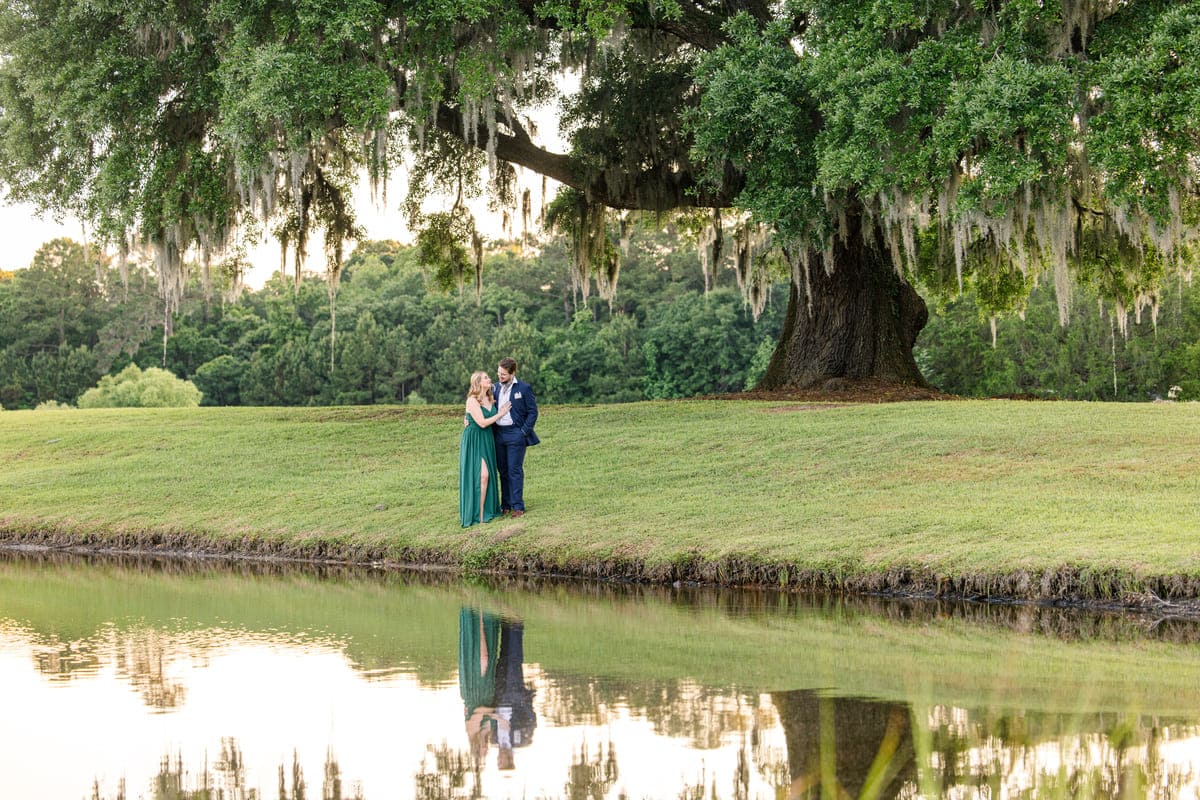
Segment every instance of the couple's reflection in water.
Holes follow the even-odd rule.
[[[524,679],[523,622],[474,608],[462,608],[459,621],[459,687],[464,706],[465,727],[472,757],[478,765],[483,765],[492,744],[497,748],[496,764],[501,771],[515,768],[514,749],[530,745],[537,722],[533,706],[534,689]]]

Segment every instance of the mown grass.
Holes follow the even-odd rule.
[[[538,429],[544,444],[528,452],[525,518],[462,530],[457,519],[457,452],[461,414],[457,407],[387,408],[124,410],[0,413],[0,529],[9,534],[54,532],[69,537],[184,535],[233,549],[252,543],[306,545],[316,553],[361,548],[389,555],[439,553],[448,561],[476,566],[525,559],[545,566],[602,565],[709,563],[773,564],[843,576],[916,569],[947,576],[1072,569],[1087,574],[1200,576],[1200,405],[1051,403],[988,401],[832,406],[713,400],[543,409]]]

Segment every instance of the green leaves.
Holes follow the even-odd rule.
[[[1065,170],[1074,136],[1074,83],[1068,70],[1059,63],[1040,65],[1002,55],[982,63],[972,80],[956,80],[949,87],[944,110],[932,127],[934,168],[947,175],[964,159],[966,179],[958,196],[958,208],[940,209],[950,215],[961,209],[981,208],[989,213],[1002,214],[1026,187],[1048,182],[1061,185],[1066,179]],[[930,175],[929,188],[936,186],[934,175]]]
[[[115,0],[111,3],[29,0],[0,8],[0,181],[11,196],[83,214],[104,238],[123,242],[135,231],[161,248],[173,264],[192,245],[217,250],[252,217],[281,232],[302,259],[309,231],[324,226],[334,253],[355,229],[350,187],[364,169],[378,182],[391,166],[409,167],[408,220],[431,225],[419,245],[442,283],[455,284],[481,262],[463,201],[483,193],[482,170],[504,201],[513,202],[511,158],[571,184],[591,203],[663,211],[682,203],[737,204],[795,254],[818,255],[844,230],[847,212],[866,221],[868,238],[912,269],[955,267],[955,286],[976,274],[989,304],[1014,309],[1032,274],[1052,265],[1061,279],[1069,258],[1085,272],[1083,236],[1097,236],[1116,253],[1104,285],[1114,292],[1145,294],[1174,266],[1200,219],[1193,191],[1200,175],[1200,0],[1143,0],[1114,4],[1004,0],[792,0],[782,3],[681,3],[676,0],[395,0],[271,0]],[[556,97],[569,155],[542,152],[525,138],[528,113]],[[425,202],[440,192],[454,197],[450,210],[427,217]],[[611,246],[587,251],[615,279]],[[919,257],[921,236],[935,240],[937,257]],[[565,70],[579,70],[579,90],[557,81]]]
[[[596,39],[604,39],[625,16],[631,3],[626,0],[543,0],[537,6],[536,13],[544,19],[556,21],[563,28],[586,34]],[[678,9],[677,3],[669,3],[674,9]]]
[[[79,398],[78,405],[80,409],[130,407],[151,408],[199,406],[201,392],[190,382],[180,380],[166,370],[151,367],[143,371],[135,364],[131,364],[115,376],[103,376],[97,386],[84,392]]]
[[[1150,3],[1124,11],[1097,28],[1096,49],[1104,55],[1090,68],[1093,108],[1085,141],[1090,159],[1105,173],[1105,195],[1116,205],[1143,209],[1161,226],[1180,211],[1171,196],[1196,177],[1195,159],[1200,139],[1200,4],[1186,1],[1163,9],[1161,4]]]
[[[746,175],[746,187],[737,202],[786,236],[798,237],[821,223],[823,208],[815,195],[817,164],[812,144],[820,125],[804,62],[792,49],[787,37],[788,25],[780,24],[761,32],[748,14],[735,17],[727,26],[730,42],[703,58],[697,70],[697,84],[702,91],[699,108],[685,117],[694,134],[693,155],[704,167],[703,177],[715,186],[722,180],[727,163]]]
[[[1100,289],[1126,307],[1153,290],[1186,250],[1200,216],[1192,189],[1200,175],[1200,2],[1134,2],[1108,9],[1024,0],[999,3],[878,0],[855,4],[822,0],[796,0],[772,26],[743,15],[726,24],[729,43],[703,58],[696,77],[703,94],[697,111],[687,117],[695,135],[693,154],[704,162],[710,183],[731,163],[747,177],[737,203],[802,247],[820,249],[845,208],[863,207],[884,241],[915,240],[923,229],[926,247],[906,246],[907,267],[934,268],[930,277],[940,282],[946,263],[954,264],[953,286],[975,284],[984,305],[1001,311],[1019,308],[1037,273],[1052,266],[1060,283],[1069,262],[1082,277],[1104,264]]]
[[[466,277],[474,272],[474,263],[467,249],[476,236],[473,219],[464,209],[457,212],[442,212],[430,214],[424,218],[424,224],[417,237],[418,262],[424,267],[432,270],[432,282],[439,288],[446,291],[461,287]]]

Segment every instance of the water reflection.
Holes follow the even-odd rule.
[[[469,751],[454,749],[444,742],[438,746],[429,746],[415,777],[415,797],[419,800],[450,800],[460,798],[477,798],[483,796],[479,769],[480,763]]]
[[[568,770],[568,778],[565,785],[563,796],[572,800],[598,799],[606,796],[619,777],[615,748],[610,740],[606,745],[597,746],[593,754],[586,743],[580,746]]]
[[[863,699],[822,696],[810,691],[775,692],[770,696],[778,712],[785,735],[789,781],[786,792],[789,798],[824,798],[847,797],[869,800],[898,797],[905,785],[911,785],[916,773],[916,762],[910,720],[910,709],[900,704],[868,701]]]
[[[165,666],[173,654],[174,642],[160,631],[152,630],[141,630],[128,635],[114,636],[115,664],[118,673],[126,676],[148,706],[158,711],[166,711],[177,707],[183,703],[187,693],[184,685],[168,676]]]
[[[256,800],[268,796],[257,787],[250,786],[247,781],[244,757],[235,738],[222,739],[220,756],[210,765],[205,759],[198,771],[186,766],[181,755],[163,756],[152,782],[149,795],[138,793],[133,797],[148,797],[152,800]],[[278,782],[274,796],[282,800],[307,800],[310,796],[324,800],[365,800],[360,787],[355,787],[352,794],[344,793],[340,767],[334,755],[329,752],[324,767],[324,778],[319,795],[311,794],[298,758],[294,756],[290,765],[281,762],[278,769]],[[99,779],[93,782],[91,800],[110,800],[102,791]],[[111,800],[130,800],[123,778]]]
[[[398,574],[256,566],[180,565],[155,561],[18,560],[0,553],[0,685],[11,726],[0,726],[0,797],[300,798],[654,797],[862,799],[1048,797],[1176,798],[1196,796],[1200,741],[1200,635],[1195,622],[1035,609],[864,602],[753,593],[539,584],[506,579],[470,584]]]
[[[180,706],[186,698],[186,687],[169,676],[169,663],[180,656],[180,638],[152,628],[136,628],[129,630],[106,630],[86,639],[65,642],[44,636],[30,646],[30,655],[38,673],[55,683],[67,683],[76,679],[93,677],[106,665],[112,666],[140,696],[149,708],[159,711],[166,711]]]
[[[86,643],[55,643],[55,645],[36,648],[32,653],[38,672],[53,681],[68,681],[76,674],[92,674],[99,668],[100,656],[91,650]]]
[[[497,768],[510,771],[515,766],[513,749],[531,744],[536,721],[532,700],[535,692],[524,680],[523,624],[520,620],[502,619],[493,613],[471,608],[462,608],[459,622],[459,688],[463,700],[467,735],[472,755],[479,763],[486,758],[489,743],[497,744]]]
[[[1134,715],[1025,717],[1020,715],[994,717],[964,709],[935,706],[923,708],[854,698],[842,698],[801,691],[772,693],[771,697],[779,713],[786,740],[788,773],[787,798],[846,798],[969,797],[987,798],[1010,797],[1172,798],[1197,795],[1196,750],[1200,729],[1193,725],[1162,726],[1161,720]],[[1181,745],[1172,753],[1163,747],[1172,742]]]
[[[1191,765],[1181,765],[1169,748],[1182,731],[1146,726],[1147,720],[1135,717],[1116,718],[1107,729],[1052,736],[1036,741],[1009,720],[972,723],[962,709],[931,708],[924,714],[897,704],[798,691],[772,693],[784,736],[783,752],[747,737],[741,744],[733,771],[706,764],[692,780],[668,784],[665,796],[623,785],[613,742],[592,746],[584,742],[570,750],[567,764],[541,763],[540,769],[563,776],[556,790],[535,795],[579,800],[663,796],[707,800],[761,797],[822,800],[875,800],[923,797],[998,799],[1003,797],[1161,799],[1197,796],[1197,775]],[[99,779],[93,782],[92,800],[124,800],[128,797],[148,797],[154,800],[252,800],[256,798],[366,800],[360,780],[344,779],[338,757],[327,750],[319,794],[308,783],[298,756],[278,764],[278,782],[272,795],[248,781],[244,757],[236,739],[222,739],[220,756],[210,764],[206,757],[190,768],[179,755],[162,758],[148,793],[128,793],[123,779],[112,796],[101,792]],[[491,796],[481,777],[482,764],[471,750],[430,744],[413,779],[411,796],[423,800],[469,800]],[[1021,731],[1011,740],[1007,731]]]

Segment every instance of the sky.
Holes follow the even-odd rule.
[[[40,246],[51,239],[65,237],[80,241],[84,238],[83,225],[74,217],[58,221],[49,216],[38,215],[33,207],[22,204],[0,205],[0,231],[4,232],[5,245],[0,255],[0,269],[11,270],[27,267]],[[279,267],[279,247],[273,239],[268,239],[253,250],[250,255],[253,266],[244,283],[253,288],[260,288]],[[369,208],[360,210],[370,238],[376,239],[389,238],[404,240],[409,238],[399,212],[394,210],[390,216]],[[324,257],[319,234],[310,246],[306,269],[320,271],[324,266]]]
[[[9,270],[28,266],[35,252],[41,244],[51,239],[65,236],[78,240],[82,238],[82,228],[78,221],[71,220],[60,223],[51,218],[37,215],[33,207],[22,204],[12,205],[0,205],[0,229],[3,233],[4,246],[0,253],[0,269]]]

